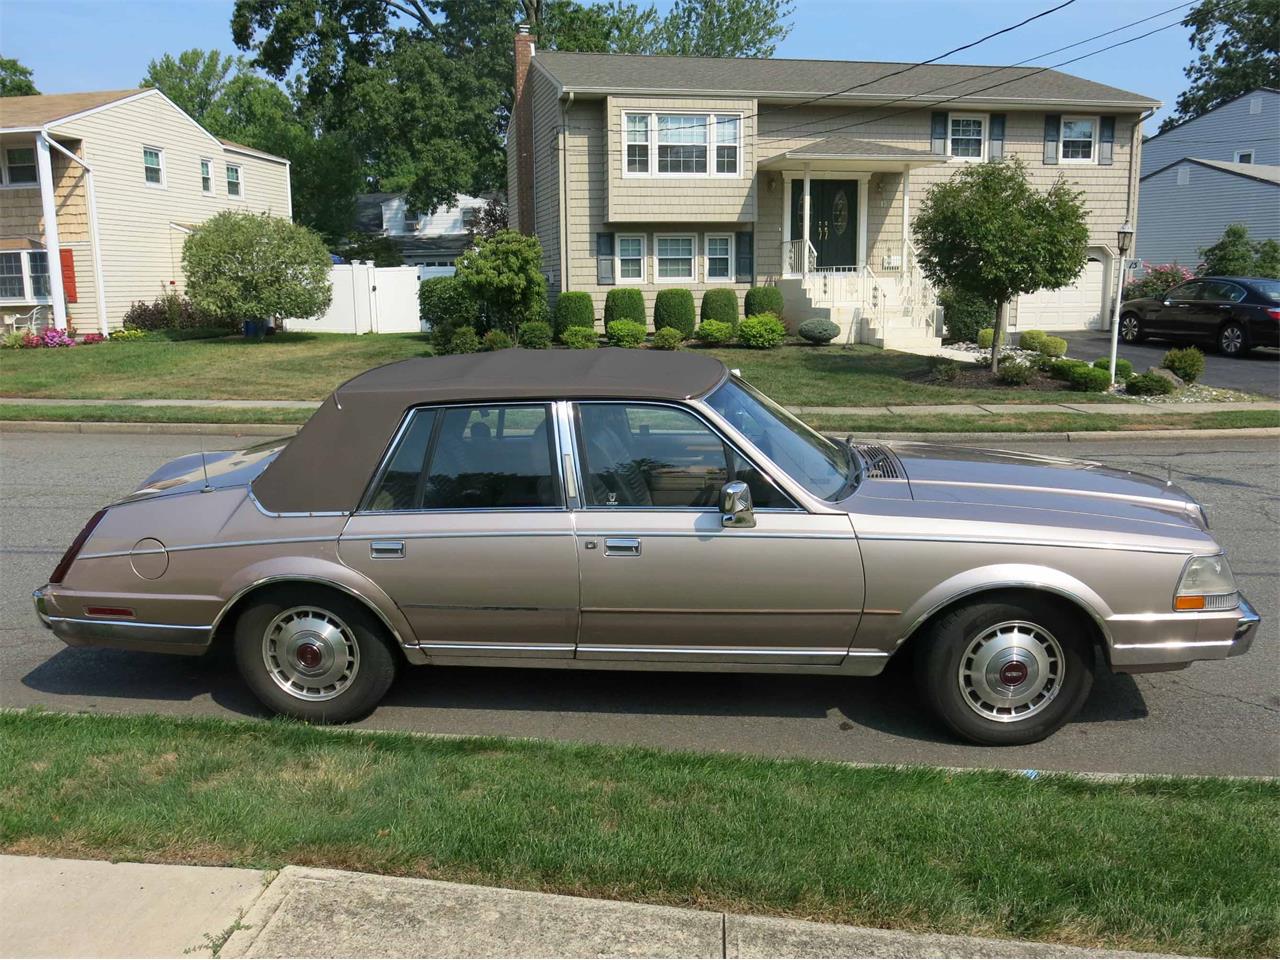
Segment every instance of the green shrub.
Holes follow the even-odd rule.
[[[981,329],[992,327],[995,320],[995,309],[993,304],[967,292],[946,288],[938,293],[938,303],[942,307],[946,331],[946,341],[951,342],[975,342]]]
[[[463,326],[475,328],[479,321],[479,312],[475,301],[470,294],[454,276],[434,277],[423,281],[419,285],[420,316],[430,332],[437,353],[448,353],[448,345],[455,330]]]
[[[743,346],[759,349],[771,349],[781,344],[786,339],[786,329],[782,322],[772,312],[748,316],[740,323],[738,331],[738,340]]]
[[[1159,396],[1171,394],[1175,389],[1173,383],[1158,374],[1149,372],[1132,376],[1125,385],[1126,394],[1137,396]]]
[[[667,327],[675,327],[687,338],[692,336],[695,328],[695,316],[693,296],[689,290],[682,288],[671,288],[659,292],[655,298],[653,319],[655,330]]]
[[[642,345],[646,337],[646,327],[641,323],[630,320],[616,320],[606,325],[606,336],[610,344],[617,347],[632,348]]]
[[[599,346],[598,336],[593,328],[579,327],[570,327],[561,333],[561,339],[564,344],[571,349],[593,349]]]
[[[1087,365],[1081,361],[1069,359],[1050,359],[1048,373],[1054,379],[1066,381],[1069,380],[1073,371],[1079,368]]]
[[[485,351],[496,351],[513,348],[514,344],[512,337],[503,330],[494,329],[487,332],[482,339],[482,346]]]
[[[489,237],[479,239],[475,245],[457,258],[455,276],[479,305],[482,326],[486,329],[500,329],[510,335],[515,333],[521,324],[529,320],[545,320],[547,309],[547,282],[542,270],[542,248],[537,238],[509,230],[501,230]]]
[[[1017,358],[1009,358],[1008,360],[999,364],[996,376],[997,381],[1005,385],[1020,386],[1030,383],[1035,375],[1036,369],[1032,364]]]
[[[983,328],[978,331],[977,338],[977,343],[980,348],[984,350],[990,350],[994,342],[995,332],[993,328]]]
[[[1068,383],[1073,390],[1088,392],[1104,392],[1110,387],[1110,379],[1108,371],[1098,369],[1082,363],[1071,370],[1068,376]]]
[[[560,334],[570,327],[595,327],[594,304],[590,294],[579,291],[569,291],[560,294],[556,304],[555,317],[555,332]]]
[[[783,299],[781,291],[777,286],[756,286],[750,288],[745,295],[743,309],[746,316],[754,316],[766,314],[771,314],[777,317],[781,317],[784,309]]]
[[[941,358],[935,357],[930,360],[930,369],[934,379],[945,382],[952,382],[958,378],[961,369],[957,362],[948,358]]]
[[[1040,351],[1048,336],[1044,331],[1036,330],[1027,330],[1020,335],[1018,344],[1020,349],[1032,351]]]
[[[1116,365],[1116,374],[1117,380],[1123,381],[1128,379],[1133,376],[1133,366],[1131,362],[1123,358],[1117,358]],[[1110,365],[1110,361],[1108,357],[1096,359],[1092,365],[1095,368],[1107,371],[1109,376]]]
[[[531,320],[522,324],[518,331],[518,342],[520,347],[527,349],[535,349],[539,350],[549,348],[553,340],[551,325],[545,321]]]
[[[684,339],[680,331],[673,327],[665,327],[655,332],[652,343],[653,349],[662,350],[677,350],[681,349]]]
[[[839,334],[839,326],[826,318],[812,318],[802,322],[796,330],[799,337],[813,344],[826,344],[835,339]]]
[[[1041,354],[1048,357],[1059,358],[1065,356],[1068,348],[1068,344],[1066,340],[1062,338],[1053,336],[1046,336],[1038,349]]]
[[[1205,361],[1203,353],[1195,347],[1174,348],[1166,352],[1161,362],[1162,367],[1169,370],[1188,384],[1194,383],[1204,370]]]
[[[735,330],[733,324],[717,320],[704,320],[695,331],[695,338],[700,341],[709,345],[718,345],[728,343],[733,339]]]
[[[719,288],[709,290],[704,293],[701,305],[700,316],[701,321],[713,320],[727,322],[736,327],[739,320],[737,294],[733,289]]]
[[[481,341],[475,329],[469,326],[460,326],[454,330],[446,346],[445,353],[450,354],[463,354],[480,352],[481,346]]]
[[[110,333],[110,340],[114,342],[122,342],[135,341],[144,339],[146,335],[143,331],[135,329],[118,329]]]
[[[644,324],[646,320],[646,312],[643,294],[638,289],[622,287],[610,290],[606,296],[604,311],[604,322],[606,326],[616,320],[629,320]]]

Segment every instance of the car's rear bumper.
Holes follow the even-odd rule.
[[[47,586],[33,591],[32,599],[37,616],[42,624],[69,646],[86,647],[101,647],[148,652],[157,652],[192,655],[203,653],[210,647],[211,625],[187,625],[141,622],[135,620],[62,616],[50,600]]]
[[[1111,634],[1110,656],[1113,668],[1121,672],[1149,669],[1170,669],[1196,661],[1220,659],[1242,655],[1250,649],[1261,618],[1242,595],[1237,607],[1229,610],[1200,613],[1176,613],[1152,615],[1119,616],[1106,621]]]

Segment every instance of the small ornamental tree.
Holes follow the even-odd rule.
[[[270,215],[225,210],[194,229],[184,242],[182,258],[188,296],[197,309],[223,323],[280,321],[289,318],[309,318],[320,314],[331,304],[330,255],[321,236],[309,229]]]
[[[1214,244],[1199,251],[1203,261],[1198,273],[1216,276],[1252,276],[1255,259],[1254,246],[1250,241],[1247,225],[1240,223],[1228,225],[1219,240]]]
[[[996,308],[996,327],[992,345],[991,368],[994,373],[1004,332],[1005,306],[1019,294],[1063,287],[1073,281],[1085,266],[1088,235],[1081,193],[1072,189],[1061,175],[1045,194],[1037,191],[1029,184],[1023,163],[1016,159],[968,165],[949,179],[930,188],[912,225],[924,273],[937,287],[947,287],[984,299]]]
[[[501,230],[489,238],[479,240],[476,246],[462,254],[456,261],[456,278],[471,294],[480,307],[484,329],[500,329],[514,336],[523,322],[547,319],[547,282],[542,270],[542,251],[538,239],[510,230]]]

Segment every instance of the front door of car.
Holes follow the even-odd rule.
[[[341,560],[377,582],[402,609],[423,649],[438,656],[572,657],[578,622],[578,571],[571,516],[563,499],[551,407],[545,404],[491,404],[417,409],[408,416],[360,511],[350,519],[338,544]]]
[[[839,663],[845,656],[858,625],[864,590],[860,553],[847,514],[811,514],[799,508],[700,417],[680,406],[635,402],[583,402],[574,407],[583,504],[574,514],[581,580],[581,622],[577,658],[722,663]],[[755,509],[755,527],[724,527],[718,503],[722,487],[730,479],[742,479],[751,487]]]
[[[1155,312],[1154,322],[1148,325],[1148,332],[1179,337],[1191,336],[1194,328],[1193,318],[1202,294],[1202,281],[1195,280],[1180,285],[1167,292],[1162,303],[1158,306]]]

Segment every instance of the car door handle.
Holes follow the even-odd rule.
[[[637,557],[641,555],[641,540],[634,538],[607,538],[605,542],[605,556],[630,557]]]
[[[380,540],[370,542],[370,556],[374,559],[403,558],[405,554],[405,546],[404,541],[396,540]]]

